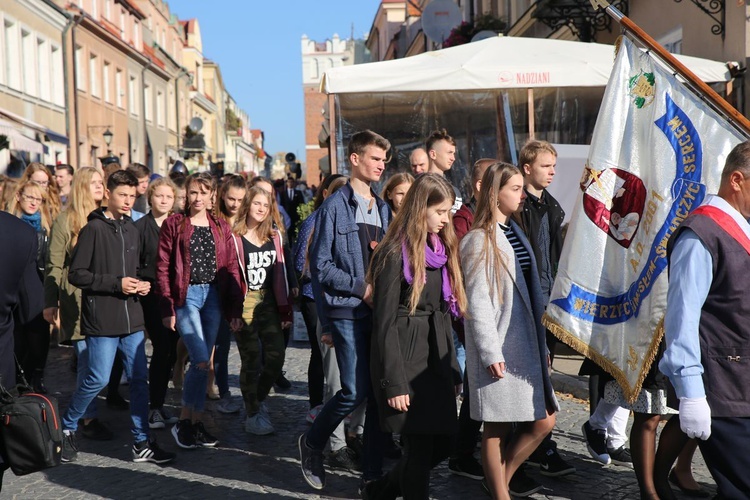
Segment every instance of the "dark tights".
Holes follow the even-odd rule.
[[[660,420],[660,415],[647,414],[634,412],[634,422],[631,430],[630,439],[631,451],[635,473],[637,478],[640,490],[641,498],[658,500],[653,478],[654,474],[654,464],[656,452],[656,433]]]

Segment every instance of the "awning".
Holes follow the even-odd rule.
[[[0,135],[4,135],[8,138],[11,150],[17,150],[29,152],[29,153],[43,155],[44,153],[44,146],[39,142],[25,136],[10,122],[4,120],[0,120]]]
[[[69,145],[69,141],[67,137],[54,131],[50,129],[45,129],[44,133],[46,140],[63,144],[67,146]]]

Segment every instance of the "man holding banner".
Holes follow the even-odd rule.
[[[718,498],[747,498],[750,491],[750,456],[743,451],[733,453],[729,451],[750,449],[750,347],[750,296],[747,292],[747,271],[750,267],[750,225],[747,220],[750,215],[750,142],[744,142],[735,147],[727,158],[717,196],[708,196],[704,204],[692,212],[679,227],[668,243],[669,275],[670,284],[667,296],[667,309],[664,323],[667,348],[658,368],[669,377],[680,400],[679,415],[682,430],[690,437],[701,439],[700,447],[707,465],[718,487]]]

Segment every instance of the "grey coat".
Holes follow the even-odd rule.
[[[484,259],[479,260],[485,232],[474,229],[461,240],[460,253],[468,302],[468,317],[465,321],[466,337],[466,369],[470,387],[471,415],[473,420],[495,422],[518,422],[545,419],[547,409],[554,411],[559,410],[549,375],[547,360],[546,334],[541,319],[545,306],[535,259],[531,259],[531,272],[528,286],[509,241],[501,230],[497,231],[496,243],[507,260],[502,275],[502,302],[494,293],[494,299],[490,299],[490,282],[487,278]],[[503,378],[493,380],[486,367],[498,362],[506,362],[506,372]],[[529,243],[518,225],[511,220],[511,227],[530,255],[534,255]],[[490,270],[490,280],[494,273]]]

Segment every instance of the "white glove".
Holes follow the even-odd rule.
[[[679,412],[680,426],[682,431],[690,438],[695,438],[703,440],[707,440],[711,433],[711,410],[707,402],[706,396],[701,398],[680,398]]]

